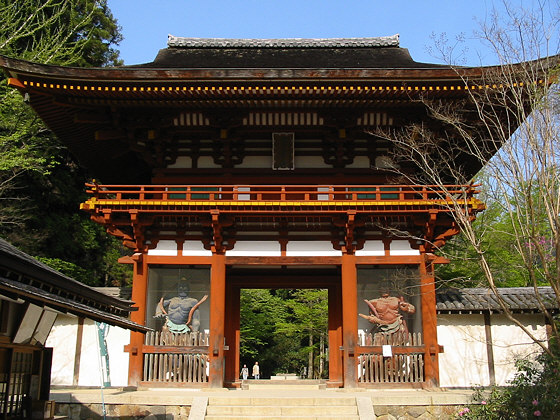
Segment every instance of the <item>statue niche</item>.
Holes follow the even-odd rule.
[[[154,318],[164,318],[164,323],[162,327],[162,341],[166,344],[171,344],[174,334],[185,334],[193,332],[198,332],[200,327],[200,314],[198,308],[209,296],[205,295],[199,300],[188,296],[190,289],[186,278],[182,277],[177,286],[177,295],[167,299],[162,296],[156,308],[156,312]]]
[[[368,315],[360,314],[358,315],[373,324],[371,331],[373,338],[373,345],[387,344],[398,345],[405,345],[408,341],[408,329],[405,318],[403,320],[403,313],[414,314],[416,310],[414,306],[404,300],[403,296],[396,297],[390,296],[388,292],[383,292],[380,298],[368,300],[364,299],[370,310]]]

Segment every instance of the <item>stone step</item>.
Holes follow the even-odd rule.
[[[246,380],[242,381],[242,389],[246,390],[265,389],[275,389],[298,390],[309,390],[326,389],[326,382],[322,380],[314,380],[296,379],[292,380],[288,379],[286,380]]]
[[[224,415],[215,416],[207,415],[204,420],[341,420],[341,416],[315,416],[311,415],[297,416],[252,416],[248,415],[238,416],[222,416]],[[351,415],[346,417],[345,415],[344,420],[360,420],[360,417],[357,415]]]
[[[356,401],[355,397],[269,397],[218,397],[210,396],[208,399],[208,405],[217,406],[223,405],[230,406],[234,406],[238,405],[243,406],[286,406],[286,402],[289,401],[289,406],[356,406]]]
[[[232,406],[217,406],[209,405],[206,412],[207,416],[260,416],[305,416],[305,415],[317,417],[331,416],[337,416],[340,418],[358,414],[357,406],[323,406],[309,405],[293,406],[289,405],[279,406],[242,406],[238,405]],[[285,403],[290,404],[287,400]]]
[[[358,408],[355,397],[292,397],[288,398],[282,397],[215,397],[209,396],[205,420],[239,420],[243,419],[250,420],[329,420],[359,420]]]

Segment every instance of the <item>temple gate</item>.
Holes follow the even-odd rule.
[[[134,322],[154,328],[153,334],[133,333],[126,349],[130,354],[129,385],[239,386],[239,295],[241,288],[327,288],[329,303],[329,386],[438,386],[438,353],[443,351],[437,341],[434,265],[447,261],[434,253],[460,230],[453,219],[451,201],[460,196],[473,220],[483,208],[474,185],[456,185],[452,178],[444,190],[435,185],[410,185],[402,175],[419,171],[413,160],[394,160],[392,142],[378,131],[392,132],[413,123],[440,124],[429,116],[423,98],[450,103],[467,100],[469,90],[488,88],[477,83],[482,68],[459,69],[413,61],[396,37],[331,40],[224,40],[172,38],[152,63],[118,68],[83,69],[41,65],[0,56],[0,64],[10,76],[9,83],[28,96],[31,106],[77,157],[99,179],[87,184],[88,199],[81,207],[134,252],[122,262],[134,265],[133,299],[139,310],[131,314]],[[459,156],[467,178],[480,170],[480,162],[464,153]]]

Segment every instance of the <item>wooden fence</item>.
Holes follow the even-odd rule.
[[[143,348],[144,360],[143,381],[147,382],[172,383],[182,384],[189,383],[208,383],[208,335],[201,332],[193,332],[181,334],[175,334],[167,332],[147,332]]]
[[[385,335],[377,333],[374,337],[370,334],[361,337],[361,347],[359,345],[358,368],[359,383],[407,383],[424,382],[424,355],[425,351],[422,341],[421,333],[410,333],[405,336],[400,334]],[[383,357],[383,346],[390,346],[391,356]]]

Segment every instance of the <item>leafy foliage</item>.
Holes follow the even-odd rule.
[[[257,360],[265,377],[277,373],[301,373],[305,371],[318,374],[321,356],[324,364],[324,353],[319,352],[322,335],[324,344],[327,331],[328,314],[327,303],[327,291],[311,289],[291,290],[243,289],[241,295],[241,365],[251,366]],[[323,375],[327,374],[325,368]]]
[[[78,212],[79,204],[83,199],[84,182],[89,178],[87,172],[76,163],[65,148],[27,105],[19,93],[6,85],[5,80],[0,79],[0,188],[0,235],[29,254],[42,257],[56,268],[89,284],[102,285],[127,283],[131,277],[130,268],[116,265],[116,259],[123,254],[122,247],[113,239],[106,236],[99,227]],[[0,54],[42,63],[78,66],[100,66],[121,64],[117,51],[113,48],[122,38],[119,27],[108,8],[106,0],[0,0]]]

